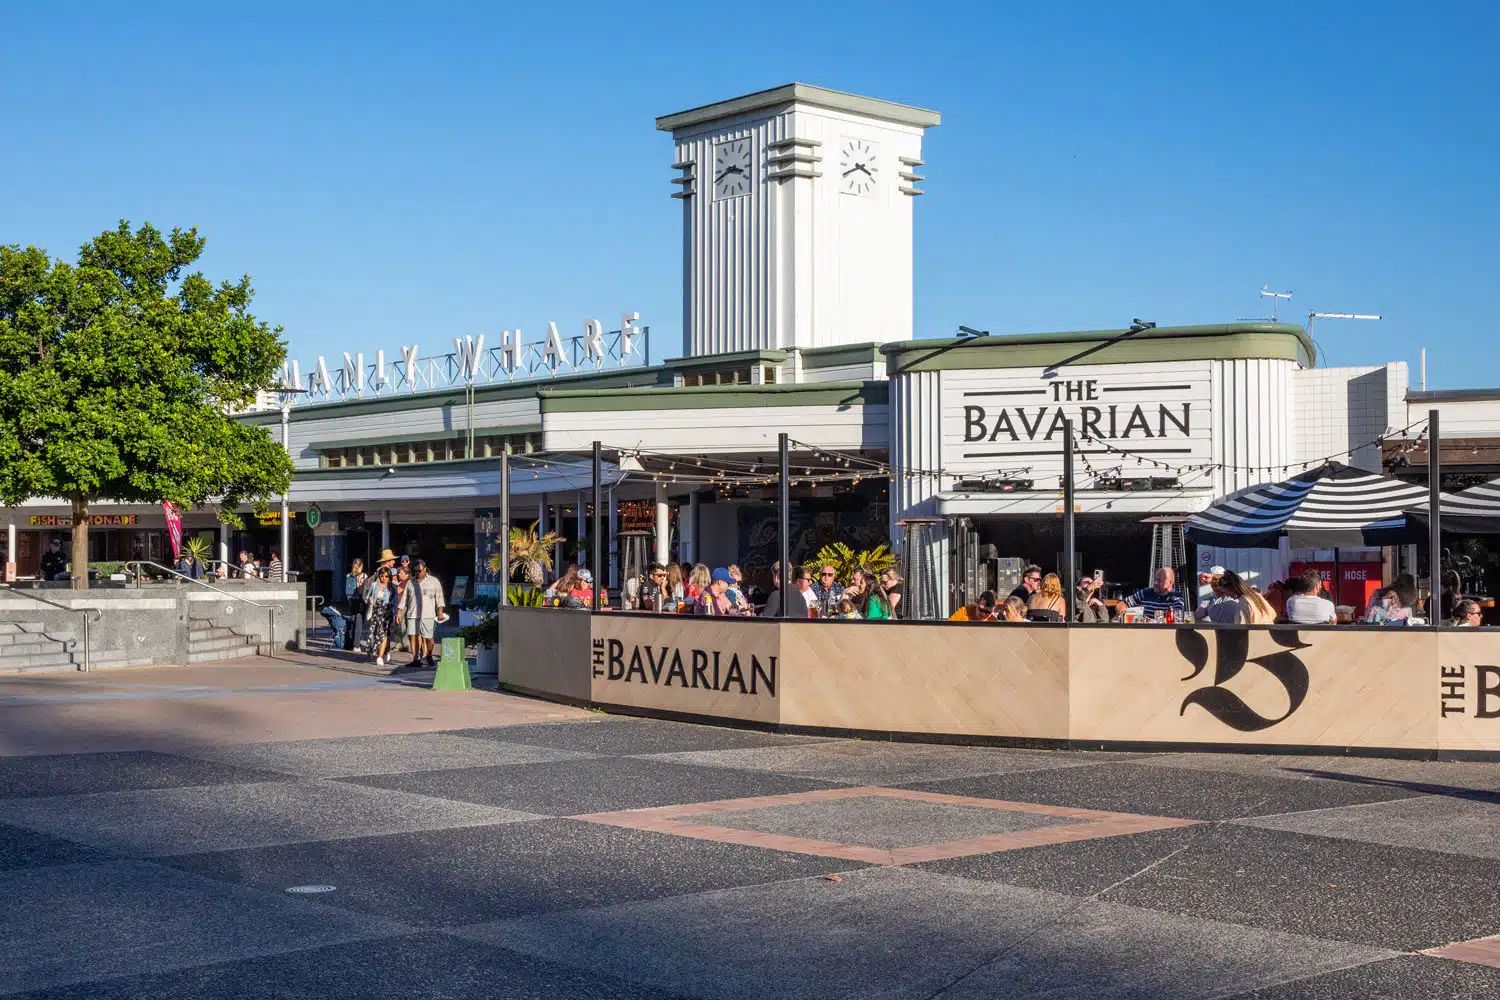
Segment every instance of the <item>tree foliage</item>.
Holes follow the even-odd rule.
[[[194,229],[163,234],[148,223],[134,230],[123,221],[81,247],[75,264],[53,259],[37,247],[0,246],[0,501],[10,505],[41,497],[67,498],[74,506],[74,576],[86,562],[86,524],[76,523],[96,499],[150,504],[167,499],[185,508],[218,502],[221,519],[238,524],[233,510],[243,504],[257,505],[289,488],[291,464],[283,449],[264,429],[231,420],[229,412],[252,403],[258,391],[272,386],[286,353],[279,333],[249,313],[253,290],[248,276],[214,285],[200,272],[185,273],[201,256],[205,242]]]

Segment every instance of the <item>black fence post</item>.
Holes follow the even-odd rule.
[[[789,564],[790,548],[789,488],[790,464],[789,435],[781,432],[778,439],[779,455],[778,503],[780,582],[780,606],[779,617],[788,618],[788,604],[791,595],[796,593],[793,583],[794,574]]]
[[[508,457],[508,450],[502,448],[499,458],[500,492],[499,517],[500,525],[500,546],[501,564],[499,570],[498,604],[502,607],[508,604],[509,561],[510,503],[510,482]]]

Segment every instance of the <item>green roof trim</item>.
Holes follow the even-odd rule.
[[[541,396],[542,413],[601,412],[683,409],[722,409],[779,406],[836,406],[845,407],[887,404],[889,386],[883,381],[838,381],[817,383],[659,388],[635,388],[599,391],[575,390],[547,390]]]
[[[475,402],[531,398],[547,387],[559,385],[611,388],[660,385],[666,372],[661,366],[641,367],[613,371],[526,379],[511,382],[475,385]],[[291,407],[290,421],[392,412],[446,405],[466,406],[465,391],[462,386],[450,386],[438,390],[342,400],[335,402],[307,404]],[[248,424],[273,425],[280,422],[280,410],[236,414],[236,419]]]
[[[1083,360],[1079,364],[1113,364],[1158,361],[1264,359],[1289,360],[1310,368],[1316,364],[1316,350],[1306,330],[1295,324],[1258,322],[1154,328],[1112,345]],[[880,349],[887,357],[889,375],[912,371],[1029,367],[1045,368],[1087,348],[1128,332],[1124,329],[905,341],[883,345]]]
[[[454,440],[467,438],[468,428],[457,427],[423,433],[378,436],[372,437],[331,441],[312,441],[306,446],[317,451],[438,440]],[[542,429],[540,423],[505,427],[476,427],[473,432],[476,437],[498,435],[515,435],[540,433]]]
[[[458,459],[411,463],[383,463],[376,465],[306,468],[295,469],[293,478],[295,482],[321,481],[343,479],[360,479],[379,480],[393,468],[397,477],[407,470],[413,475],[457,472],[494,470],[498,464],[498,457],[477,459]],[[513,454],[512,459],[528,457],[523,454]]]
[[[879,344],[869,343],[805,349],[801,351],[802,368],[812,370],[858,364],[874,364],[881,360]]]
[[[689,371],[761,364],[779,365],[785,361],[788,355],[788,351],[777,349],[757,350],[669,359],[661,365],[666,369],[680,371]]]

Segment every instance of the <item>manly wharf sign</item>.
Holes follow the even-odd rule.
[[[375,351],[373,363],[367,363],[365,352],[345,352],[330,365],[328,357],[319,356],[306,374],[297,361],[289,361],[282,370],[281,385],[303,391],[303,402],[325,402],[548,377],[646,365],[649,329],[639,324],[639,312],[622,313],[618,329],[606,332],[599,320],[585,319],[583,334],[564,338],[555,322],[549,322],[543,339],[525,341],[521,329],[505,330],[487,347],[485,334],[453,338],[454,352],[422,357],[419,344],[403,345],[389,359],[384,349]]]

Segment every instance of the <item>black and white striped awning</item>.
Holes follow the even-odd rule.
[[[1278,483],[1260,486],[1224,500],[1188,519],[1188,539],[1199,544],[1229,547],[1274,547],[1286,536],[1293,547],[1353,547],[1380,544],[1380,536],[1405,526],[1407,511],[1423,504],[1427,497],[1426,488],[1336,463],[1330,463]]]
[[[1455,493],[1442,495],[1440,504],[1441,528],[1444,532],[1459,534],[1500,534],[1500,478],[1496,478]],[[1429,506],[1425,498],[1421,504],[1408,510],[1409,520],[1425,528]]]

